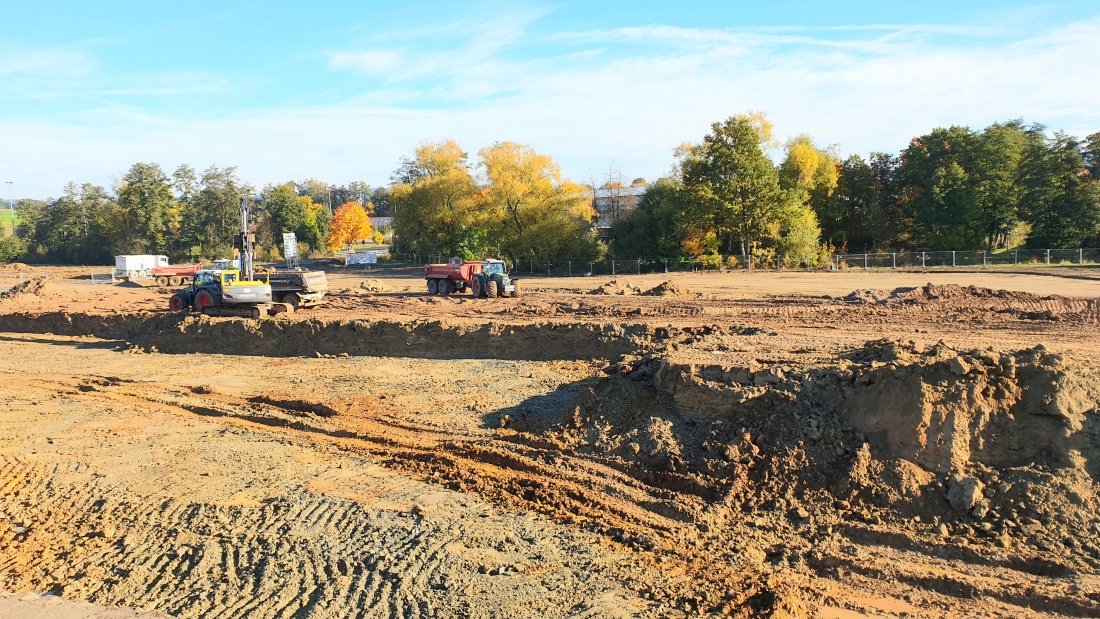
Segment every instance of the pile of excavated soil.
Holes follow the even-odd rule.
[[[893,292],[879,289],[857,289],[840,299],[848,304],[874,304],[883,302],[891,297]]]
[[[382,293],[390,291],[390,287],[379,279],[366,279],[358,284],[357,289],[365,292],[374,293]]]
[[[664,282],[653,288],[641,293],[643,296],[661,296],[684,297],[694,296],[690,290],[669,280]]]
[[[377,293],[384,293],[394,291],[391,287],[382,281],[377,279],[367,279],[360,282],[357,286],[350,288],[344,288],[331,291],[339,295],[359,296]]]
[[[619,282],[616,278],[610,281],[589,292],[589,294],[600,295],[640,295],[642,291],[637,287],[625,282]]]
[[[655,357],[634,358],[608,368],[611,375],[583,393],[561,417],[512,415],[512,429],[571,451],[594,455],[667,488],[686,490],[703,500],[701,507],[680,506],[695,522],[735,523],[759,512],[775,512],[802,523],[819,516],[875,523],[888,521],[919,536],[957,536],[1006,549],[1045,551],[1064,563],[1054,569],[1100,569],[1100,548],[1094,540],[1100,528],[1100,412],[1100,379],[1094,371],[1040,348],[1009,352],[952,350],[943,344],[923,349],[911,344],[884,341],[869,343],[834,365],[814,367],[762,364],[740,367]]]
[[[888,305],[901,303],[908,304],[919,304],[949,301],[969,301],[991,299],[1021,303],[1035,303],[1039,301],[1062,298],[1055,295],[1046,297],[1024,292],[993,289],[974,286],[960,286],[955,284],[937,285],[930,283],[920,287],[900,287],[892,290],[874,289],[857,289],[840,299],[846,303],[861,304],[879,304]]]
[[[37,300],[55,298],[65,296],[61,289],[51,282],[47,276],[40,276],[23,282],[14,286],[8,290],[0,294],[0,300]]]
[[[0,270],[18,272],[29,272],[30,268],[26,264],[22,263],[10,263],[6,264],[0,265]]]

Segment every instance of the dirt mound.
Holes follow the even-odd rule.
[[[999,290],[974,286],[961,286],[953,284],[939,285],[929,283],[924,286],[916,288],[898,288],[891,292],[887,301],[891,302],[912,303],[919,303],[948,300],[997,299],[1026,303],[1033,303],[1044,299],[1044,297],[1026,292]]]
[[[883,302],[890,298],[893,292],[879,289],[857,289],[841,299],[843,302],[851,304],[874,304]]]
[[[557,420],[513,415],[510,426],[563,448],[608,459],[662,487],[689,489],[703,503],[680,502],[681,518],[729,523],[761,510],[803,521],[822,508],[841,518],[887,519],[928,535],[958,535],[1067,553],[1088,543],[1100,504],[1096,480],[1100,475],[1100,381],[1094,372],[1039,348],[1012,352],[958,351],[941,345],[922,350],[908,343],[874,342],[835,365],[806,368],[761,364],[739,367],[680,362],[665,358],[638,358],[607,368],[611,375],[587,391]],[[1091,570],[1100,567],[1100,555],[1078,555]]]
[[[0,300],[25,300],[58,298],[64,296],[64,292],[49,280],[48,276],[42,276],[27,280],[14,286],[8,290],[0,294]]]
[[[390,291],[390,287],[385,283],[377,279],[366,279],[359,283],[356,289],[366,292],[373,293],[382,293]]]
[[[960,286],[955,284],[937,285],[929,283],[920,287],[901,287],[890,290],[878,289],[858,289],[841,298],[843,302],[853,304],[870,304],[893,305],[897,304],[960,303],[993,299],[1008,303],[1023,304],[1032,304],[1047,300],[1057,300],[1062,298],[1055,296],[1044,297],[1030,293],[986,288],[974,286]]]
[[[30,268],[25,263],[11,263],[0,265],[0,270],[18,272],[29,272]]]
[[[589,292],[589,294],[598,295],[638,295],[642,292],[639,288],[626,282],[620,282],[616,279],[614,279]]]
[[[662,296],[685,297],[694,296],[692,292],[686,288],[673,282],[668,280],[651,289],[640,294],[647,296]]]

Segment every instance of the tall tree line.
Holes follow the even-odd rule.
[[[359,201],[369,208],[375,195],[388,206],[388,189],[376,190],[361,182],[333,186],[314,179],[264,187],[260,192],[238,178],[236,168],[212,166],[200,173],[184,164],[169,175],[156,163],[135,163],[109,190],[97,185],[69,183],[58,198],[45,201],[20,200],[16,236],[0,240],[0,260],[20,260],[76,264],[109,264],[120,254],[167,254],[173,261],[231,256],[232,236],[239,232],[239,203],[243,196],[254,200],[252,227],[264,258],[275,259],[280,255],[283,232],[295,232],[304,250],[323,249],[332,213],[327,205],[333,201]]]
[[[612,228],[612,252],[621,257],[739,255],[746,264],[772,264],[777,258],[792,263],[819,264],[834,248],[861,251],[1000,249],[1008,247],[1065,248],[1100,246],[1100,132],[1081,139],[1018,120],[994,124],[980,131],[958,126],[939,128],[913,139],[900,154],[873,153],[866,159],[856,154],[840,161],[834,149],[819,149],[807,135],[786,142],[781,163],[775,166],[765,153],[776,146],[764,115],[749,113],[715,124],[701,143],[678,147],[672,173],[652,185],[635,210]]]

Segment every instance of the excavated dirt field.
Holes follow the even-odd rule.
[[[1100,355],[1100,272],[1078,269],[997,272],[696,274],[602,278],[525,278],[522,299],[427,297],[415,272],[330,270],[333,295],[325,306],[263,321],[171,315],[167,288],[88,284],[80,268],[1,270],[0,339],[0,617],[831,617],[1100,617]]]

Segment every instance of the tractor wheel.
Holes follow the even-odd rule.
[[[519,282],[513,282],[513,291],[510,295],[514,298],[518,298],[521,294],[521,290]]]
[[[168,285],[169,281],[168,277],[162,276],[158,276],[156,279],[157,284],[162,287],[166,287]]]
[[[194,303],[197,310],[201,312],[206,308],[214,305],[215,303],[213,296],[206,290],[200,290],[196,295]]]
[[[179,313],[189,311],[189,307],[184,298],[180,295],[173,295],[170,300],[169,305],[171,311]]]
[[[475,298],[480,298],[482,295],[481,285],[479,279],[475,278],[472,283],[472,296]]]
[[[292,292],[287,294],[283,296],[281,302],[291,307],[291,313],[298,310],[301,302],[300,298],[297,294]]]
[[[169,284],[173,287],[177,287],[181,285],[182,281],[179,276],[171,276],[169,279]]]
[[[451,292],[451,284],[450,280],[446,279],[441,279],[437,286],[438,294],[442,296],[448,296]]]
[[[498,284],[496,280],[490,280],[487,285],[487,297],[491,299],[493,298],[497,298],[499,289]]]
[[[429,279],[427,283],[428,294],[433,295],[438,294],[438,280],[434,279]]]

